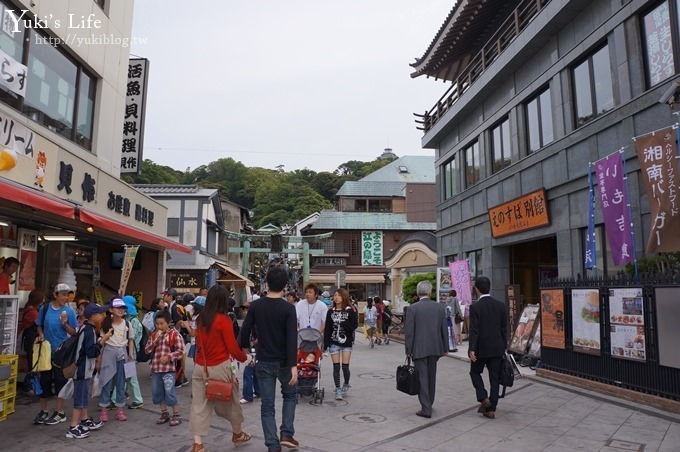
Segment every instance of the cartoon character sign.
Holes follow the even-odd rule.
[[[33,184],[38,186],[42,189],[44,184],[46,171],[47,159],[46,155],[44,151],[39,151],[36,160],[35,183]]]

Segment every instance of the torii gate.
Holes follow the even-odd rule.
[[[227,252],[243,253],[241,273],[243,276],[248,277],[248,273],[250,253],[267,253],[278,252],[282,254],[302,254],[303,258],[303,281],[308,281],[310,274],[310,256],[325,255],[324,249],[309,249],[309,242],[329,239],[332,235],[332,232],[322,234],[307,236],[297,236],[277,234],[265,235],[235,233],[226,231],[226,235],[228,240],[237,240],[243,243],[241,247],[229,247]],[[270,248],[251,248],[251,242],[255,240],[266,240],[273,241],[275,236],[282,240],[286,238],[288,244],[293,243],[302,243],[302,249],[298,248],[284,248],[279,251],[274,251]]]

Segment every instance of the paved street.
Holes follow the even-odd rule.
[[[394,389],[395,367],[403,361],[403,345],[394,342],[371,350],[361,338],[355,347],[351,365],[353,389],[343,402],[335,402],[332,397],[332,366],[329,359],[322,360],[322,380],[327,392],[323,405],[317,407],[301,400],[296,413],[296,436],[305,451],[537,451],[680,451],[680,415],[661,412],[648,407],[618,400],[529,376],[518,380],[506,398],[500,401],[496,420],[489,420],[479,415],[462,348],[454,357],[439,360],[438,388],[433,419],[423,419],[414,414],[419,409],[417,398],[404,395]],[[150,383],[146,375],[140,380],[147,403],[142,410],[128,411],[129,420],[123,423],[113,420],[85,440],[69,440],[64,437],[66,424],[55,426],[32,426],[31,422],[38,409],[38,401],[19,398],[16,412],[0,423],[4,451],[85,451],[118,449],[133,451],[188,451],[192,443],[187,421],[177,427],[155,426],[158,409],[150,404]],[[245,430],[254,435],[250,443],[238,448],[242,451],[265,451],[259,419],[259,402],[244,406]],[[212,432],[205,442],[209,451],[233,450],[229,426],[214,417]],[[187,418],[190,401],[189,387],[179,389],[180,401],[184,404],[183,415]],[[280,421],[280,399],[277,406]]]

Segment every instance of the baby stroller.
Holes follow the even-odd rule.
[[[313,328],[306,328],[299,331],[298,336],[297,368],[298,370],[298,396],[313,396],[312,404],[321,404],[323,401],[325,389],[321,387],[320,362],[322,353],[321,346],[322,336],[320,332]]]

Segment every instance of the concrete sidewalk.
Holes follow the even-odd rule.
[[[534,377],[521,378],[499,404],[495,421],[484,418],[476,413],[477,405],[469,378],[465,352],[459,345],[459,352],[439,361],[437,397],[432,419],[423,419],[414,414],[420,408],[416,397],[410,397],[396,391],[394,377],[396,366],[404,361],[404,346],[395,341],[371,349],[358,332],[350,369],[352,389],[343,401],[333,401],[332,365],[327,357],[322,360],[322,382],[327,392],[323,405],[312,405],[307,398],[299,402],[296,415],[296,436],[305,451],[574,451],[680,451],[680,416],[667,413]],[[150,385],[147,365],[139,365],[140,382],[147,404],[140,410],[128,410],[129,421],[125,422],[112,421],[85,440],[69,440],[64,437],[66,423],[55,426],[32,426],[31,421],[39,409],[37,401],[24,397],[18,398],[17,411],[0,424],[3,451],[85,451],[119,449],[134,451],[188,451],[192,442],[187,421],[177,427],[155,426],[158,409],[150,404]],[[244,429],[254,435],[252,441],[238,448],[243,451],[265,451],[259,416],[259,402],[243,405],[245,419]],[[230,428],[226,422],[213,417],[213,429],[205,440],[208,451],[233,450]],[[188,417],[190,401],[190,386],[178,390],[184,418]],[[280,422],[280,399],[277,399],[277,418]]]

